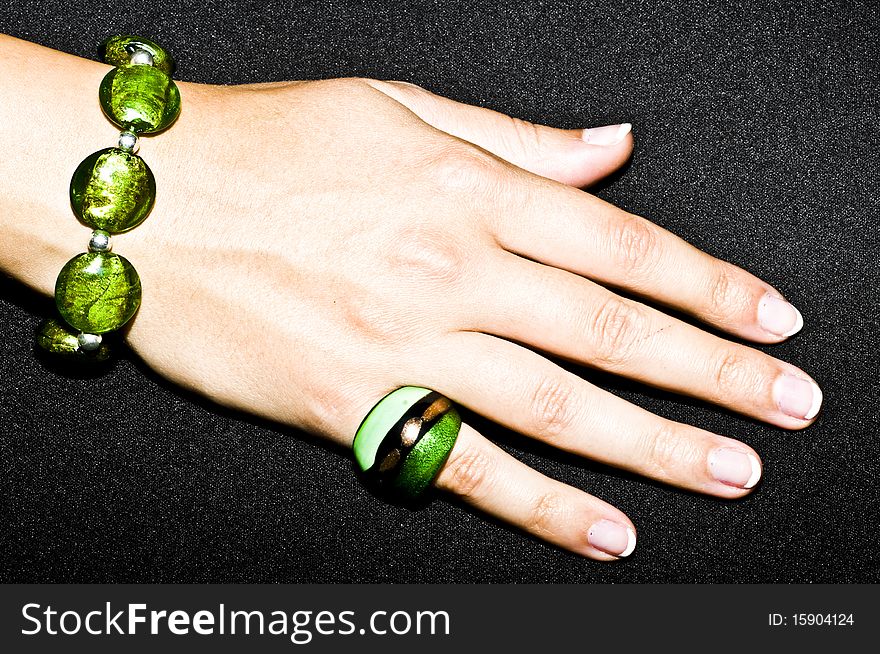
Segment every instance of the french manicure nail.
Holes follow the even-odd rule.
[[[757,457],[752,454],[738,449],[725,447],[713,450],[708,457],[709,468],[712,475],[716,480],[726,485],[746,489],[752,489],[761,478],[761,465]]]
[[[783,374],[776,381],[773,388],[773,393],[778,407],[785,415],[805,420],[811,420],[818,414],[823,398],[822,391],[816,383],[811,380],[801,378],[787,374]]]
[[[636,535],[631,528],[614,521],[603,519],[592,525],[588,532],[588,540],[593,547],[613,556],[622,558],[630,555],[634,550],[636,543]]]
[[[624,124],[612,125],[582,130],[582,140],[588,144],[602,146],[610,146],[619,143],[631,130],[633,126],[629,123],[622,123]]]
[[[758,320],[761,327],[773,335],[784,337],[789,337],[800,331],[804,323],[802,315],[798,309],[782,298],[767,292],[758,304]]]

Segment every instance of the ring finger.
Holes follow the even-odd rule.
[[[741,497],[757,484],[761,474],[760,459],[753,450],[739,441],[659,417],[587,382],[534,352],[505,340],[477,332],[459,332],[448,336],[443,346],[456,355],[443,357],[431,369],[426,384],[474,411],[509,428],[567,451],[687,489],[728,498]]]

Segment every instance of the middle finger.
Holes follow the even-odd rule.
[[[725,340],[643,304],[620,296],[589,280],[559,269],[535,263],[502,251],[488,270],[499,279],[518,280],[504,286],[504,293],[488,293],[480,299],[481,309],[472,328],[533,346],[568,359],[632,378],[657,387],[703,399],[784,428],[799,429],[807,426],[815,419],[822,401],[821,389],[808,375],[796,367],[746,346]]]

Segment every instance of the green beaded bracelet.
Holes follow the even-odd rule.
[[[76,218],[93,230],[87,252],[77,255],[63,267],[56,282],[55,299],[61,320],[52,318],[41,324],[37,338],[38,345],[49,352],[80,360],[104,361],[111,355],[103,336],[124,326],[138,310],[141,300],[141,281],[133,265],[124,257],[111,252],[111,235],[129,231],[143,222],[153,207],[156,191],[155,179],[149,167],[137,154],[139,135],[163,130],[175,121],[180,111],[180,94],[171,77],[175,67],[173,58],[155,42],[137,36],[119,35],[107,39],[99,48],[102,60],[115,66],[100,83],[99,100],[105,116],[122,129],[116,147],[107,148],[87,156],[75,170],[70,183],[70,203]]]
[[[451,400],[427,388],[408,386],[397,389],[378,402],[365,418],[357,431],[353,445],[356,462],[367,484],[377,490],[400,499],[411,501],[419,498],[431,484],[441,469],[454,445],[461,427],[461,419]]]

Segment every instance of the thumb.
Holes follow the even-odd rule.
[[[371,80],[370,85],[404,105],[428,124],[449,134],[470,142],[521,168],[542,176],[577,187],[590,185],[620,168],[632,154],[633,142],[630,123],[586,129],[563,130],[535,124],[491,110],[464,104],[436,95],[420,87],[404,82],[389,82]]]

